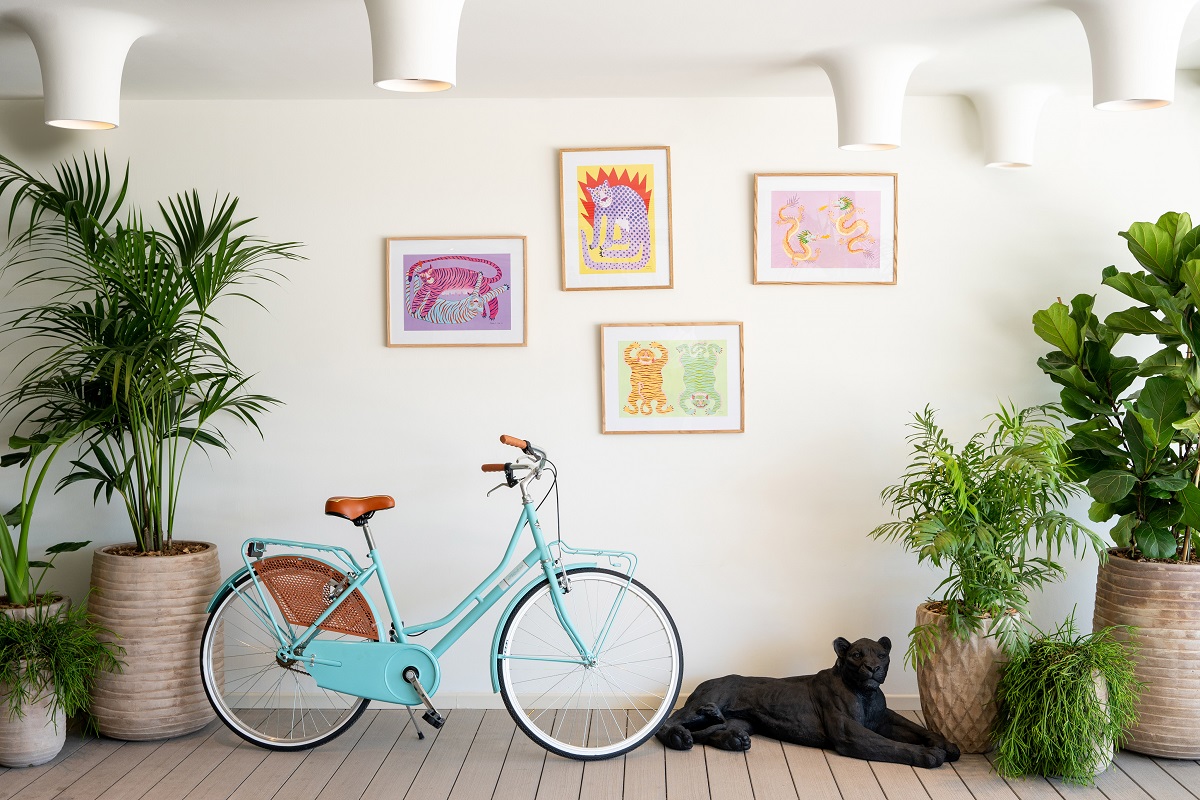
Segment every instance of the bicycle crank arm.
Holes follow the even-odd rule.
[[[414,667],[408,667],[403,674],[403,679],[412,686],[427,709],[422,718],[433,727],[440,729],[444,724],[444,718],[434,707],[428,695],[418,679],[418,672]]]

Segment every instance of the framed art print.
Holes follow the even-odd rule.
[[[742,322],[719,322],[715,323],[626,323],[601,325],[602,433],[732,433],[744,431],[742,344]]]
[[[393,347],[416,346],[520,346],[526,345],[526,241],[524,236],[466,236],[458,237],[400,237],[387,239],[387,345]]]
[[[860,173],[842,174],[812,173],[808,174],[758,174],[754,176],[754,283],[809,284],[895,284],[897,272],[897,175],[888,173]]]
[[[564,290],[671,288],[673,284],[671,248],[670,159],[668,146],[601,149],[560,149],[560,206],[563,252],[562,282]]]

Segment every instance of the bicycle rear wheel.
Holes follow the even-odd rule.
[[[263,592],[269,606],[265,607],[248,573],[218,603],[205,626],[201,647],[201,674],[205,692],[221,720],[242,738],[258,746],[275,750],[303,750],[328,742],[347,730],[363,714],[370,700],[318,687],[299,661],[282,661],[276,655],[279,645],[275,633],[266,620],[268,607],[285,632],[298,633],[284,619],[270,592]],[[363,640],[357,637],[320,631],[317,638]]]
[[[553,753],[583,761],[615,757],[636,748],[654,734],[671,711],[678,696],[683,670],[683,654],[674,622],[660,600],[641,583],[613,570],[594,568],[568,569],[569,589],[563,596],[564,606],[581,638],[597,656],[596,664],[585,665],[556,614],[548,580],[540,582],[517,603],[503,625],[496,661],[502,699],[516,723],[528,736]],[[598,652],[595,646],[607,630]]]

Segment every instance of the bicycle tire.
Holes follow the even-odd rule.
[[[202,683],[211,705],[222,722],[244,740],[266,749],[288,751],[309,749],[333,740],[351,727],[369,706],[368,699],[319,688],[300,662],[282,663],[273,653],[278,644],[274,633],[247,606],[248,599],[261,606],[257,591],[252,597],[244,593],[253,587],[252,575],[246,573],[218,602],[207,622],[202,637],[200,657]],[[288,627],[269,593],[264,592],[278,622]],[[357,639],[350,636],[320,631],[317,638]],[[216,655],[218,642],[222,646],[219,661]],[[304,698],[316,698],[315,703]]]
[[[616,571],[592,567],[567,569],[571,590],[562,596],[579,635],[592,647],[613,612],[608,636],[594,666],[545,660],[579,656],[553,610],[548,579],[537,584],[516,603],[503,624],[496,658],[501,697],[514,721],[526,735],[549,751],[572,759],[588,761],[616,757],[633,750],[651,737],[671,712],[678,697],[683,673],[683,652],[675,623],[661,601],[644,585]]]

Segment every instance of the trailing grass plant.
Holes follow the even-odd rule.
[[[24,707],[49,696],[51,718],[61,709],[69,718],[89,710],[91,691],[99,672],[119,669],[123,649],[101,637],[107,632],[90,620],[85,606],[61,607],[56,613],[50,613],[47,607],[39,607],[31,616],[20,618],[0,615],[0,685],[7,694],[0,710],[11,718],[24,717]]]
[[[979,632],[994,636],[1005,651],[1019,650],[1029,638],[1025,624],[1030,591],[1064,576],[1064,568],[1054,560],[1065,547],[1077,553],[1091,549],[1103,555],[1101,538],[1062,511],[1068,500],[1083,490],[1071,481],[1059,412],[1052,405],[1019,410],[1004,406],[990,417],[987,429],[972,436],[963,446],[956,446],[936,422],[934,410],[927,406],[910,424],[911,463],[898,484],[883,489],[882,496],[898,520],[882,524],[868,534],[873,538],[900,542],[922,562],[948,572],[935,591],[951,635],[964,641]],[[914,667],[933,656],[942,634],[932,623],[912,629],[906,659]]]
[[[1133,646],[1114,637],[1114,628],[1104,628],[1091,634],[1078,634],[1073,615],[1050,634],[1038,631],[1024,652],[1015,654],[1002,669],[997,695],[998,715],[993,731],[995,770],[1005,777],[1036,775],[1058,777],[1071,783],[1090,784],[1097,770],[1105,767],[1114,750],[1125,741],[1126,731],[1137,722],[1136,703],[1142,684],[1134,677]],[[1097,678],[1107,686],[1107,700],[1097,695]]]

